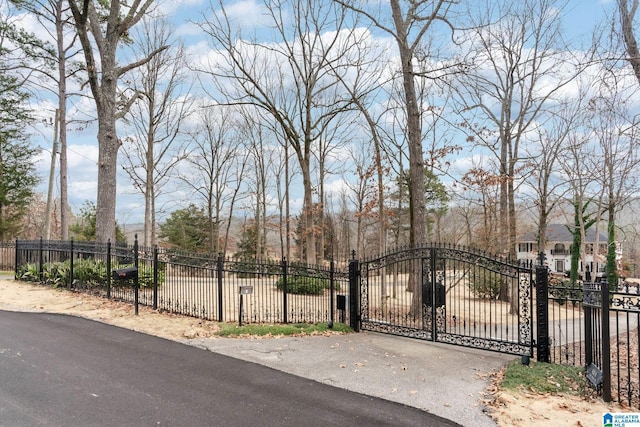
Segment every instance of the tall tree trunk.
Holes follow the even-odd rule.
[[[145,201],[144,224],[144,246],[149,247],[156,243],[152,241],[152,232],[154,225],[152,219],[152,206],[154,182],[155,158],[154,149],[153,110],[154,112],[153,102],[150,102],[149,109],[149,128],[147,132],[146,155],[146,174],[144,195]]]
[[[289,159],[288,144],[285,144],[285,240],[285,251],[284,255],[288,261],[291,259],[291,224],[290,203],[290,199],[289,182],[290,178],[289,163]]]
[[[67,109],[66,61],[64,44],[63,23],[62,14],[64,0],[58,0],[55,7],[56,15],[56,32],[58,59],[58,96],[60,156],[60,214],[61,240],[69,240],[69,217],[68,194],[67,172],[68,168],[67,145],[67,123],[66,119]]]
[[[409,30],[402,16],[399,0],[391,0],[390,2],[393,18],[397,32],[397,40],[401,62],[402,78],[406,110],[409,159],[410,195],[413,202],[411,208],[411,245],[414,246],[426,243],[426,215],[424,181],[425,180],[422,141],[421,115],[418,103],[415,85],[415,73],[413,67],[413,52],[407,37]]]
[[[306,252],[305,261],[310,264],[316,263],[316,238],[314,220],[314,210],[312,196],[312,189],[310,167],[308,160],[309,160],[309,156],[304,156],[307,160],[306,162],[299,158],[303,181],[304,196],[303,197],[303,229],[302,231],[305,243],[304,248]]]
[[[409,28],[403,18],[399,0],[390,0],[392,15],[397,32],[396,37],[400,56],[407,122],[408,149],[409,153],[410,201],[410,246],[415,247],[426,242],[426,215],[424,181],[424,166],[422,145],[421,116],[418,104],[415,85],[415,74],[412,61],[413,54],[408,39]],[[422,289],[421,282],[417,276],[420,270],[418,265],[413,265],[409,280],[409,288],[413,293],[411,311],[415,316],[422,312]]]
[[[115,118],[111,120],[104,119],[99,123],[98,138],[100,148],[98,162],[98,188],[96,206],[96,239],[98,242],[115,241],[116,184],[117,182],[117,155],[119,144],[116,134]],[[115,117],[115,107],[111,102],[105,101],[101,106],[102,108],[98,111],[98,115],[104,117]]]
[[[618,278],[616,254],[616,243],[615,220],[615,204],[611,203],[608,207],[608,222],[607,226],[608,236],[607,246],[606,267],[607,278],[610,286],[616,286],[618,282]]]

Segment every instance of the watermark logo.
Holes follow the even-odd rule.
[[[604,413],[602,418],[603,422],[602,427],[640,427],[640,413]]]

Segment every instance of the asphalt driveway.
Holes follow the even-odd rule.
[[[0,426],[306,426],[444,426],[457,424],[415,408],[349,391],[245,361],[175,342],[72,316],[37,313],[0,312]]]

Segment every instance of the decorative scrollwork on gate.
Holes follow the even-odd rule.
[[[531,324],[532,324],[531,308],[532,300],[532,275],[530,271],[520,271],[518,283],[519,291],[519,300],[518,304],[519,316],[519,342],[523,344],[531,344],[533,341]]]
[[[595,284],[584,284],[584,299],[583,301],[584,305],[592,307],[602,307],[602,295],[600,287],[602,285],[593,283]]]
[[[434,244],[425,247],[395,251],[368,261],[362,261],[360,279],[361,327],[365,329],[473,347],[523,355],[531,355],[533,346],[533,317],[532,313],[533,269],[500,256],[492,256],[485,252],[449,245]],[[391,281],[400,283],[398,295],[383,295],[383,286]],[[389,275],[386,281],[380,275]]]

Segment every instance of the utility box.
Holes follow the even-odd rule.
[[[115,280],[125,280],[134,279],[138,278],[138,268],[136,267],[130,267],[126,268],[114,270],[113,270],[112,274],[112,278]]]
[[[346,317],[346,313],[350,310],[349,305],[349,296],[344,294],[337,294],[336,297],[336,307],[338,311],[339,315],[339,320],[341,323],[345,323]]]
[[[347,310],[347,304],[348,300],[347,295],[343,295],[339,294],[340,295],[336,295],[337,300],[336,301],[336,308],[339,310]]]

